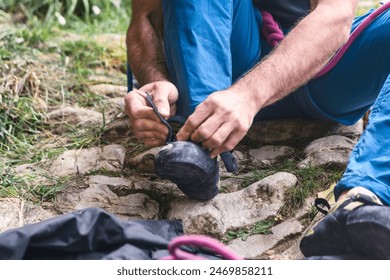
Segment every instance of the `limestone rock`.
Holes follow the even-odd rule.
[[[106,102],[108,105],[108,106],[113,108],[114,109],[121,109],[123,112],[124,106],[125,108],[125,103],[124,98],[120,97],[115,97],[117,98],[110,98],[106,100]]]
[[[122,101],[124,96],[126,96],[127,92],[127,87],[125,86],[116,85],[108,84],[97,84],[93,85],[89,85],[89,89],[94,93],[98,95],[110,97],[115,98],[113,97],[117,98],[121,97]]]
[[[234,178],[233,177],[231,178],[226,178],[228,179],[221,180],[221,189],[223,192],[230,193],[238,191],[241,189],[241,184],[243,179],[242,179],[238,177]]]
[[[259,259],[267,251],[271,249],[282,242],[291,235],[295,235],[299,234],[303,230],[303,226],[295,219],[290,219],[272,228],[272,234],[266,235],[256,235],[250,236],[244,241],[240,239],[236,239],[231,242],[228,247],[241,256],[247,259]]]
[[[76,175],[88,173],[93,170],[102,169],[109,171],[121,171],[123,166],[125,155],[125,148],[119,145],[106,145],[108,146],[89,148],[90,149],[71,150],[67,151],[58,156],[56,159],[47,161],[48,162],[43,163],[44,169],[59,176]]]
[[[69,125],[77,126],[81,128],[84,128],[88,126],[98,125],[102,124],[103,119],[103,115],[101,113],[91,110],[83,108],[71,107],[65,107],[52,111],[47,114],[48,121],[50,125],[54,128],[57,133],[63,133],[69,130]]]
[[[351,152],[356,142],[344,136],[336,135],[321,138],[313,141],[306,147],[304,151],[305,159],[298,164],[298,168],[306,168],[312,166],[322,166],[331,165],[346,166]]]
[[[42,168],[37,165],[39,164],[23,164],[18,166],[17,165],[14,169],[14,170],[18,175],[24,178],[32,185],[43,185],[48,186],[55,185],[58,179],[57,175],[47,171]]]
[[[57,197],[56,209],[63,213],[69,212],[90,207],[100,207],[116,215],[121,218],[143,219],[154,220],[159,218],[159,207],[158,203],[145,194],[141,193],[114,193],[108,185],[100,184],[93,184],[90,186],[72,186],[62,191]],[[116,184],[126,184],[125,180],[119,183],[117,179]]]
[[[266,145],[268,146],[264,146],[257,149],[251,149],[248,154],[252,157],[254,162],[257,167],[260,167],[269,166],[276,163],[282,158],[288,157],[294,153],[294,149],[290,147],[286,146],[276,146]]]
[[[157,154],[162,148],[163,147],[156,147],[151,149],[150,149],[134,157],[129,159],[127,163],[128,167],[136,170],[140,172],[149,173],[154,173],[154,161],[155,157]]]
[[[363,118],[354,124],[350,126],[348,126],[340,124],[335,125],[335,126],[332,131],[332,134],[344,136],[353,140],[356,140],[362,135],[364,127],[363,126]]]
[[[218,237],[222,237],[225,232],[230,229],[239,228],[251,225],[258,221],[267,219],[276,215],[279,209],[283,204],[284,193],[287,189],[292,187],[297,183],[297,179],[294,175],[284,172],[280,172],[265,178],[255,183],[240,191],[232,193],[221,193],[212,200],[207,202],[198,202],[185,197],[180,198],[174,201],[171,205],[171,209],[168,214],[168,218],[173,219],[179,219],[183,221],[185,232],[188,234],[204,234]]]
[[[247,133],[247,138],[263,145],[276,145],[280,143],[286,144],[291,142],[294,143],[298,141],[310,141],[320,137],[323,137],[331,132],[336,125],[334,122],[321,121],[305,119],[286,119],[282,120],[274,120],[255,122]]]
[[[239,170],[245,168],[245,167],[249,161],[250,161],[248,156],[242,152],[238,150],[235,150],[232,152],[233,156],[237,162]],[[220,176],[223,177],[227,177],[232,176],[232,173],[228,172],[227,171],[225,166],[223,162],[221,157],[218,157],[219,166],[220,170]]]
[[[110,177],[102,175],[96,175],[88,177],[88,187],[101,187],[106,186],[113,192],[119,196],[122,196],[138,192],[147,192],[149,193],[154,192],[157,196],[166,195],[176,197],[182,195],[181,191],[177,188],[175,184],[171,183],[156,181],[151,181],[140,176],[138,177],[120,178],[122,177]]]
[[[56,215],[53,211],[43,209],[40,205],[33,205],[19,198],[0,198],[0,214],[2,218],[0,220],[0,233],[10,229],[21,227],[25,225],[39,222],[50,218]]]
[[[129,119],[126,117],[120,117],[122,118],[117,118],[107,124],[104,130],[104,134],[102,136],[105,141],[109,143],[119,143],[117,144],[130,143],[135,144],[140,141],[138,140],[137,140],[132,131],[130,125]],[[128,152],[131,153],[131,149],[128,149]]]

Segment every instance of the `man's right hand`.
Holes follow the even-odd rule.
[[[130,124],[136,137],[144,142],[145,145],[149,147],[154,147],[164,145],[168,134],[168,129],[161,121],[147,102],[146,97],[146,91],[151,95],[156,106],[160,114],[166,119],[172,116],[176,113],[176,104],[178,97],[178,90],[173,84],[167,81],[159,81],[144,85],[140,89],[129,92],[125,98],[125,113],[130,117]]]

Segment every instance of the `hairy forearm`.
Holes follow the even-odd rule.
[[[349,33],[356,5],[350,3],[343,6],[341,11],[331,5],[323,4],[318,4],[315,9],[298,24],[269,56],[264,59],[256,66],[236,83],[230,89],[244,94],[246,98],[252,99],[258,110],[279,100],[310,80],[315,76],[340,46],[347,40]]]
[[[162,24],[162,16],[159,11],[151,11],[147,13],[142,13],[132,20],[127,33],[126,41],[128,62],[134,75],[139,83],[143,85],[151,82],[169,80],[164,58],[163,53],[161,39],[162,41],[162,30],[159,30],[160,24]]]

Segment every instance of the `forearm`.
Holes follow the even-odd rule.
[[[138,7],[133,7],[134,14],[128,30],[126,39],[127,49],[127,56],[130,67],[138,82],[142,85],[153,82],[169,80],[162,48],[162,20],[161,7],[155,3],[149,10],[145,9],[140,11],[134,10]],[[156,1],[157,4],[160,1]]]
[[[273,52],[236,83],[231,89],[244,95],[245,98],[250,98],[254,103],[258,110],[279,100],[310,80],[324,65],[335,52],[348,38],[357,0],[342,0],[349,4],[335,4],[335,1],[329,1],[321,1],[312,12],[301,21],[286,37]]]

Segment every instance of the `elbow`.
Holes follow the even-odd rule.
[[[130,23],[128,29],[127,28],[126,38],[125,40],[127,48],[129,48],[129,47],[134,40],[134,37],[135,31],[134,27],[132,23]]]
[[[348,40],[349,39],[352,25],[353,16],[351,16],[347,14],[345,14],[338,16],[340,17],[336,20],[335,29],[335,34],[337,34],[336,42],[340,45],[340,46],[345,44]]]
[[[341,5],[338,1],[333,5],[327,4],[319,4],[316,8],[319,12],[321,17],[326,21],[329,28],[326,28],[330,31],[330,35],[332,38],[332,40],[337,47],[341,46],[347,42],[350,36],[351,29],[353,20],[355,15],[355,10],[356,6],[350,1],[344,1]]]

